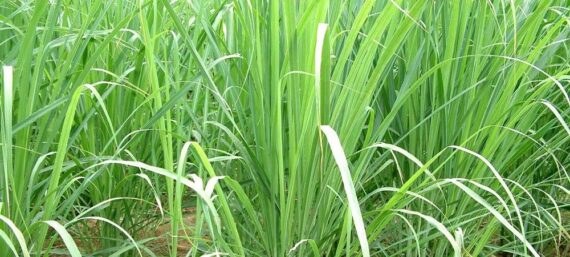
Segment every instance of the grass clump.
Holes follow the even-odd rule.
[[[569,235],[570,101],[569,3],[565,0],[427,1],[378,0],[276,1],[215,0],[211,1],[122,0],[114,1],[26,1],[4,0],[0,8],[0,63],[4,66],[0,94],[1,164],[0,254],[7,256],[405,256],[567,256],[570,252]]]

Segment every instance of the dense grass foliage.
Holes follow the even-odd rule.
[[[570,96],[570,2],[566,0],[447,0],[443,1],[363,0],[218,0],[204,1],[134,0],[94,1],[72,0],[0,0],[0,64],[4,66],[0,93],[1,163],[0,256],[9,256],[363,256],[570,256]]]

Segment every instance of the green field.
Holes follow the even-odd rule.
[[[570,256],[570,0],[0,0],[0,180],[0,256],[255,256],[262,257],[313,256],[459,257]]]

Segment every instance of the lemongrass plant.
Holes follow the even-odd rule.
[[[277,1],[233,0],[187,1],[147,0],[86,1],[42,0],[33,1],[3,0],[0,6],[0,64],[4,66],[0,94],[1,162],[0,255],[5,256],[382,256],[567,256],[570,252],[570,196],[570,125],[570,42],[570,3],[566,0],[411,1],[395,0],[335,0]]]

